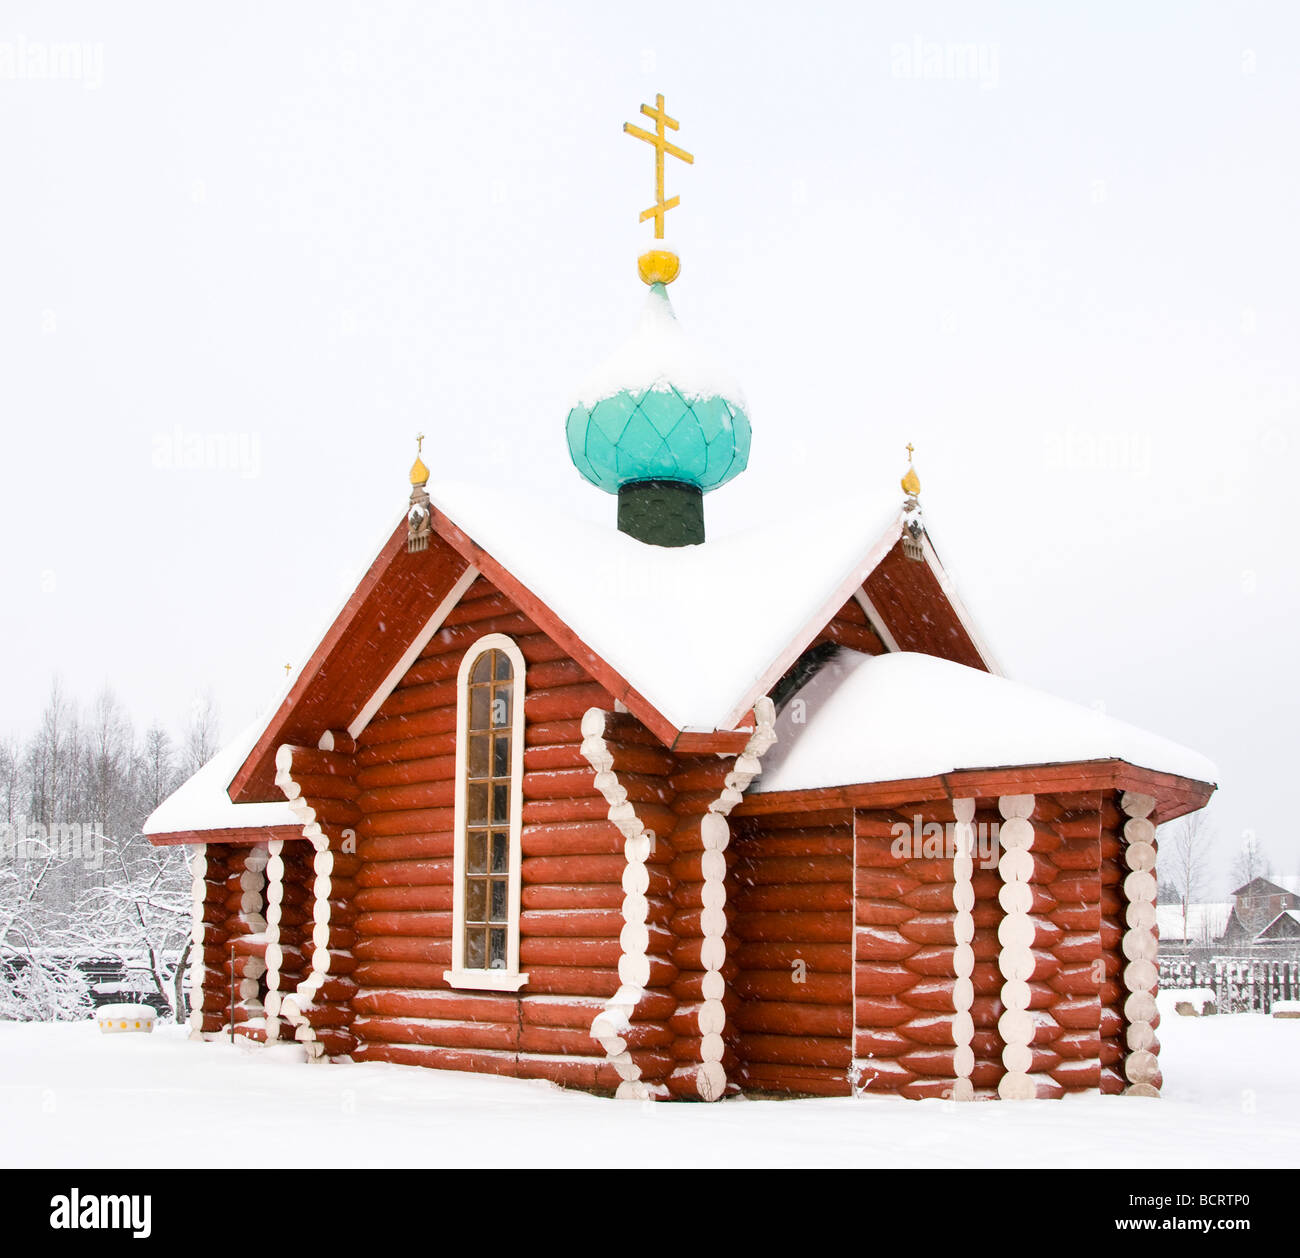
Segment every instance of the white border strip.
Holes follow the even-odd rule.
[[[774,702],[765,696],[754,705],[755,730],[725,779],[723,791],[709,805],[699,824],[703,850],[702,868],[703,874],[701,926],[702,941],[701,960],[705,968],[702,986],[703,1001],[696,1015],[701,1038],[700,1049],[701,1062],[696,1077],[696,1089],[703,1101],[719,1101],[725,1092],[727,1080],[722,1060],[725,1050],[725,980],[720,972],[726,960],[726,864],[723,855],[731,837],[727,817],[761,769],[761,758],[776,741]]]
[[[866,593],[864,585],[854,592],[854,597],[866,616],[871,627],[881,639],[887,650],[892,653],[898,653],[901,649],[874,604]]]
[[[604,737],[608,713],[594,706],[583,715],[581,752],[594,771],[593,783],[609,805],[608,817],[624,837],[625,866],[622,878],[624,896],[621,908],[624,924],[620,935],[619,988],[593,1019],[591,1033],[604,1050],[607,1058],[621,1076],[615,1099],[647,1100],[669,1095],[663,1084],[651,1086],[642,1081],[640,1068],[629,1051],[625,1035],[650,979],[649,941],[648,858],[654,849],[655,835],[644,827],[614,769],[614,755]]]
[[[922,546],[926,562],[936,577],[942,590],[988,671],[997,676],[1006,675],[996,658],[975,626],[969,612],[957,593],[955,585],[940,561],[927,532],[922,534]]]
[[[445,618],[481,573],[471,565],[452,588],[413,640],[410,646],[379,687],[361,709],[347,728],[349,735],[354,739],[358,738],[387,698],[397,686],[434,635],[441,627]]]
[[[1005,1072],[998,1083],[999,1098],[1006,1100],[1034,1099],[1037,1088],[1031,1073],[1035,1021],[1030,1009],[1030,980],[1035,964],[1032,948],[1036,932],[1030,912],[1033,904],[1032,877],[1034,866],[1031,850],[1035,836],[1031,819],[1036,803],[1034,794],[1001,796],[997,802],[1003,819],[998,838],[1003,851],[998,867],[1003,883],[998,899],[1005,915],[998,929],[1000,948],[998,963],[1003,979],[1001,999],[1005,1009],[997,1025],[1003,1041],[1002,1061]]]
[[[1126,790],[1121,797],[1121,808],[1127,818],[1123,827],[1124,846],[1123,860],[1131,872],[1124,879],[1123,890],[1127,903],[1125,911],[1126,929],[1122,939],[1122,952],[1127,961],[1121,978],[1129,994],[1124,1002],[1126,1053],[1122,1064],[1128,1083],[1123,1095],[1160,1097],[1154,1081],[1159,1071],[1156,1036],[1152,1025],[1156,1010],[1155,995],[1158,985],[1156,915],[1156,830],[1150,818],[1157,802],[1153,797]]]
[[[973,823],[976,806],[975,798],[955,798],[952,802],[955,821],[954,834],[955,853],[953,864],[954,890],[954,935],[955,941],[952,1033],[955,1045],[952,1099],[960,1101],[974,1100],[974,1092],[971,1080],[974,1064],[974,1056],[971,1044],[975,1032],[971,1013],[974,997],[972,976],[975,960],[972,944],[974,932],[973,910],[975,899],[972,882],[975,833]]]

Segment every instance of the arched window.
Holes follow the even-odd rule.
[[[452,966],[444,975],[451,986],[495,990],[518,990],[528,977],[519,973],[519,925],[525,662],[516,644],[503,634],[489,634],[473,644],[462,661],[458,680]]]

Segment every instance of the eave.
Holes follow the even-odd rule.
[[[805,809],[842,807],[887,809],[906,804],[958,798],[984,798],[1016,793],[1070,794],[1096,790],[1126,790],[1150,795],[1157,799],[1157,817],[1162,824],[1204,807],[1215,789],[1215,785],[1136,766],[1120,759],[1095,761],[969,769],[920,778],[884,782],[751,794],[734,810],[737,816],[761,816]]]

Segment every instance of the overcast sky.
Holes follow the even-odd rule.
[[[0,736],[31,731],[54,676],[83,700],[111,683],[140,723],[183,724],[195,695],[211,686],[230,736],[272,697],[402,512],[417,429],[434,476],[528,487],[613,526],[614,501],[577,479],[562,437],[572,391],[635,323],[644,291],[633,270],[652,193],[650,151],[620,131],[660,91],[696,164],[669,164],[669,233],[685,260],[672,294],[680,320],[744,386],[755,433],[750,471],[706,503],[714,533],[898,479],[913,440],[933,540],[1008,674],[1190,744],[1218,762],[1221,868],[1244,830],[1254,829],[1281,870],[1300,868],[1291,776],[1297,740],[1296,566],[1300,316],[1300,9],[1293,5],[706,4],[60,4],[6,2],[0,12],[0,347],[6,614],[0,620]],[[227,458],[178,467],[196,439]]]

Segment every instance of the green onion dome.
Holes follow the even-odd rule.
[[[703,363],[678,324],[663,282],[652,283],[637,333],[586,383],[567,418],[567,439],[572,460],[583,477],[612,495],[635,482],[677,482],[706,492],[723,485],[744,470],[749,456],[751,431],[740,391]]]

